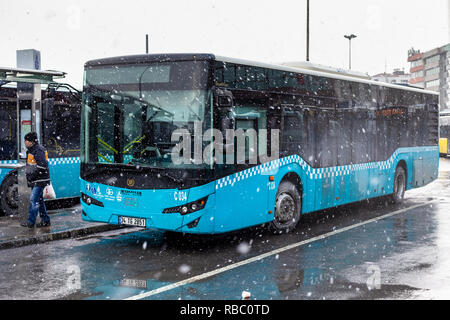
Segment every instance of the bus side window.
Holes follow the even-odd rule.
[[[253,147],[248,137],[246,138],[245,147],[246,147],[245,154],[245,161],[249,160],[250,155],[250,151],[255,151],[257,159],[260,154],[266,154],[267,150],[267,136],[263,136],[259,134],[261,129],[267,129],[267,119],[268,99],[263,98],[259,99],[255,99],[243,97],[235,98],[235,109],[236,129],[241,129],[245,132],[249,129],[253,129],[256,134],[256,141],[257,145]]]
[[[0,160],[14,160],[17,156],[16,152],[17,148],[16,139],[16,117],[15,106],[4,104],[0,104]]]
[[[283,123],[281,150],[286,151],[286,155],[301,153],[299,151],[302,140],[301,134],[302,130],[302,116],[300,117],[296,112],[294,106],[282,106],[282,125]]]
[[[367,142],[369,126],[368,127],[369,113],[367,109],[358,109],[353,113],[352,138],[352,163],[361,163],[370,162],[371,156],[369,147]]]
[[[335,111],[327,110],[322,110],[318,116],[317,120],[316,129],[317,137],[316,144],[317,142],[319,153],[318,151],[317,157],[320,167],[331,167],[337,165],[337,153],[335,137],[335,133],[337,129],[336,122],[334,119],[335,115]]]
[[[80,105],[59,105],[55,103],[52,118],[48,121],[43,120],[44,138],[43,144],[46,146],[50,158],[78,157],[80,153],[80,113]]]
[[[352,149],[352,136],[351,127],[352,119],[351,119],[353,112],[348,110],[337,110],[336,115],[336,121],[339,125],[339,133],[337,137],[336,145],[337,149],[337,165],[343,165],[351,163]]]
[[[257,118],[240,118],[242,119],[236,118],[236,130],[242,129],[245,132],[250,129],[256,130],[254,131],[257,132]],[[256,141],[250,141],[250,137],[245,137],[245,153],[244,157],[245,161],[246,162],[250,161],[251,156],[251,152],[256,151],[258,146],[252,145],[257,142],[258,137],[256,135]],[[238,151],[237,149],[238,145],[235,145],[235,153],[236,155]]]
[[[352,94],[350,84],[349,82],[340,80],[335,80],[334,85],[335,97],[336,95],[337,101],[337,108],[342,109],[348,108],[352,108],[353,104],[352,101]]]

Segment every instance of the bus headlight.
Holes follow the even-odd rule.
[[[102,207],[104,207],[103,203],[83,193],[81,193],[81,200],[88,205],[92,205],[90,204],[96,205]]]
[[[182,215],[189,214],[193,212],[198,211],[204,208],[206,204],[208,197],[204,197],[204,198],[198,200],[190,203],[174,207],[164,209],[162,213],[179,213]]]

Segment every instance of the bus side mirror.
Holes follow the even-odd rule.
[[[216,96],[217,100],[217,106],[221,108],[232,108],[233,106],[233,98],[230,91],[230,95],[218,95]]]
[[[234,143],[228,144],[226,142],[226,134],[227,130],[235,130],[235,110],[232,92],[227,90],[220,89],[216,89],[214,96],[214,104],[215,122],[216,128],[220,130],[224,139],[224,153],[227,154],[232,153],[234,149]]]
[[[43,120],[46,121],[52,121],[53,119],[54,100],[54,98],[45,98],[42,105],[43,113]]]
[[[235,116],[233,98],[232,92],[227,90],[217,89],[216,88],[214,96],[214,110],[218,117],[218,122],[219,128],[218,128],[223,134],[228,129],[235,129]]]

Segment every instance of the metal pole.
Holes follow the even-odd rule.
[[[349,40],[349,70],[351,70],[351,37]]]
[[[343,36],[349,40],[349,70],[351,70],[351,41],[352,39],[357,37],[356,35],[353,34],[349,35],[345,35]]]
[[[39,112],[39,118],[42,122],[41,103],[41,84],[33,84],[33,89],[31,105],[31,114],[32,126],[31,130],[34,132],[41,133],[41,136],[38,137],[40,142],[41,140],[42,142],[42,137],[43,135],[41,131],[42,130],[38,130],[38,125],[39,127],[40,123],[37,123],[38,118],[37,117],[37,112]]]
[[[149,38],[147,33],[146,35],[146,54],[150,53],[149,52]]]
[[[310,34],[309,25],[309,0],[307,0],[307,26],[306,45],[306,61],[309,61],[309,32]]]

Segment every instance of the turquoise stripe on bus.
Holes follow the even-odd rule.
[[[80,157],[68,157],[64,158],[49,158],[49,164],[53,165],[60,164],[65,164],[80,163]],[[17,164],[18,162],[18,160],[0,160],[0,164]]]
[[[0,160],[0,164],[17,164],[18,162],[18,160]]]
[[[80,163],[80,157],[68,157],[66,158],[49,158],[49,165],[68,164],[76,164]]]
[[[387,160],[378,162],[348,165],[325,168],[313,168],[298,155],[293,155],[248,169],[217,180],[215,186],[217,211],[214,217],[214,232],[225,232],[271,221],[273,217],[273,212],[277,190],[283,177],[290,173],[296,173],[302,182],[302,214],[304,214],[389,194],[393,192],[393,178],[397,164],[401,161],[405,161],[407,166],[407,190],[422,186],[437,178],[438,168],[438,146],[422,147],[399,148]],[[417,170],[421,173],[426,171],[430,175],[418,178],[414,176]],[[414,162],[423,161],[424,168],[414,168]],[[269,181],[269,176],[275,176],[274,181]],[[252,210],[243,210],[247,207]],[[188,230],[182,230],[186,232],[193,232]]]
[[[304,160],[298,155],[293,155],[257,166],[245,170],[217,180],[216,186],[216,190],[235,185],[237,182],[241,182],[255,175],[264,174],[270,174],[272,171],[284,166],[295,163],[299,165],[310,179],[319,179],[347,175],[351,175],[353,172],[358,171],[371,169],[388,170],[397,162],[398,155],[403,153],[418,152],[438,151],[438,148],[434,146],[428,147],[421,147],[401,148],[395,151],[389,159],[385,161],[348,165],[323,168],[313,168]]]

